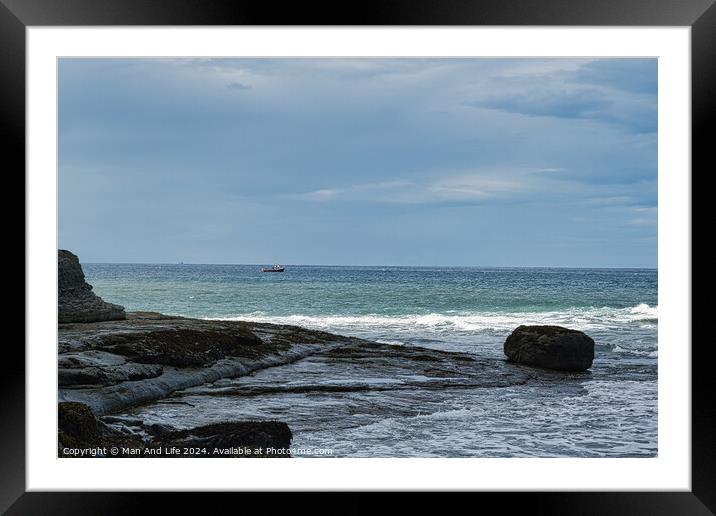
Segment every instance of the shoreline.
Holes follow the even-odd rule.
[[[192,319],[147,312],[128,312],[125,319],[88,323],[59,324],[58,328],[59,408],[83,420],[83,427],[94,428],[94,437],[76,433],[68,439],[67,428],[60,427],[59,455],[67,457],[97,456],[93,453],[84,454],[77,451],[117,445],[126,452],[117,456],[177,456],[172,452],[162,455],[177,439],[196,444],[196,434],[216,432],[198,440],[214,444],[213,450],[226,441],[226,432],[267,424],[285,438],[290,428],[280,421],[243,421],[239,413],[234,421],[186,429],[153,424],[119,413],[154,403],[185,404],[181,401],[173,401],[173,395],[188,389],[214,385],[217,380],[242,378],[267,369],[284,367],[301,360],[316,356],[344,368],[362,362],[400,371],[411,380],[376,386],[366,381],[362,384],[309,386],[272,384],[257,388],[214,390],[214,396],[257,396],[268,393],[314,394],[319,392],[402,391],[409,389],[455,389],[494,388],[523,385],[542,373],[506,360],[486,359],[462,353],[386,344],[287,325],[231,321]],[[273,443],[270,449],[285,450],[290,444],[291,438],[277,441],[271,432],[255,443],[253,455],[244,451],[245,437],[231,443],[238,451],[230,456],[266,456],[256,451],[267,443]],[[277,451],[273,456],[288,456],[285,451]],[[280,441],[286,446],[275,446]]]

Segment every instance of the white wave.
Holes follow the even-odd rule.
[[[646,303],[642,303],[629,309],[630,313],[636,315],[641,315],[645,316],[649,318],[657,318],[658,306],[650,306]]]
[[[617,345],[612,348],[612,352],[618,353],[638,356],[652,358],[658,358],[658,350],[646,349],[640,349],[632,347],[628,348]]]
[[[544,324],[567,325],[576,329],[587,330],[615,327],[637,322],[652,323],[657,322],[657,307],[643,304],[626,308],[573,308],[560,311],[538,312],[489,312],[446,314],[442,313],[414,314],[396,316],[375,314],[359,315],[294,315],[278,316],[257,312],[222,318],[226,320],[244,320],[280,324],[288,324],[323,330],[349,330],[353,329],[379,331],[427,329],[437,333],[452,333],[512,330],[521,324]]]
[[[377,339],[374,341],[381,344],[394,345],[403,345],[404,343],[403,341],[387,339]]]

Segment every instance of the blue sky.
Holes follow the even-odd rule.
[[[82,262],[235,263],[619,267],[657,267],[657,61],[647,59],[61,59],[59,67],[59,245],[78,254]]]

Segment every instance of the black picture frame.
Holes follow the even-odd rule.
[[[272,2],[165,0],[0,0],[0,98],[2,135],[6,149],[4,163],[14,162],[14,170],[25,168],[25,29],[30,26],[154,25],[520,25],[690,26],[692,37],[692,168],[713,169],[707,127],[716,102],[716,14],[714,0],[400,0],[363,0],[356,4],[289,2],[279,8]],[[713,514],[716,510],[716,452],[711,431],[716,420],[716,405],[708,356],[712,338],[698,343],[694,338],[692,348],[692,492],[588,493],[484,493],[505,508],[525,504],[535,514]],[[5,350],[5,366],[1,375],[0,462],[0,510],[12,514],[87,514],[130,513],[147,507],[147,496],[161,496],[163,504],[172,501],[183,503],[183,496],[159,494],[95,493],[25,493],[25,358],[23,349],[8,343]]]

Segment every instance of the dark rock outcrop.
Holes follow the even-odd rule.
[[[58,322],[62,323],[106,321],[123,319],[126,317],[124,307],[104,301],[92,291],[92,286],[85,281],[84,274],[77,256],[67,250],[58,250]]]
[[[63,457],[88,457],[97,455],[87,453],[83,454],[78,453],[80,449],[87,451],[91,449],[97,450],[110,447],[140,449],[144,447],[145,443],[142,438],[136,435],[119,432],[98,421],[91,409],[85,404],[73,402],[60,402],[58,406],[58,456]]]
[[[149,432],[140,433],[132,430],[128,423],[143,426],[142,421],[132,421],[121,418],[104,417],[105,421],[98,420],[88,405],[75,402],[60,402],[58,406],[58,456],[63,457],[178,457],[290,457],[291,431],[286,423],[275,421],[249,421],[220,423],[182,430],[164,429],[160,432],[156,432],[156,424],[148,426]],[[184,453],[187,449],[193,449],[192,453]]]
[[[144,333],[137,332],[104,337],[103,343],[105,348],[134,362],[146,364],[160,364],[179,367],[199,367],[206,366],[228,356],[246,356],[253,352],[258,356],[261,352],[262,341],[255,335],[240,325],[226,325],[223,331],[199,326],[195,328],[180,327],[170,328],[161,328]]]
[[[95,417],[89,407],[81,403],[70,402],[58,403],[58,425],[60,442],[67,446],[90,443],[96,443],[99,437],[98,425]]]
[[[585,371],[591,367],[594,357],[594,340],[583,332],[558,326],[528,326],[522,325],[515,329],[505,342],[504,347],[504,352],[511,361],[521,364],[562,371]]]
[[[292,434],[287,424],[283,422],[273,421],[249,421],[212,424],[191,429],[171,432],[163,435],[155,442],[165,450],[172,447],[205,449],[213,456],[236,457],[290,457],[290,446]]]

